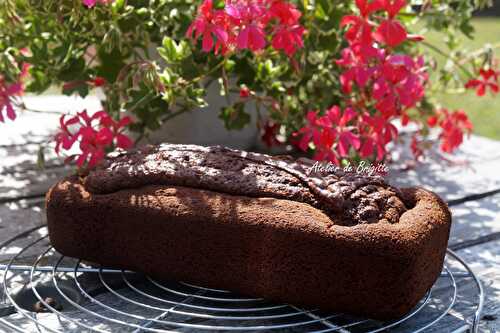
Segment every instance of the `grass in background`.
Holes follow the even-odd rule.
[[[485,136],[494,139],[500,140],[500,93],[495,96],[488,92],[485,96],[481,97],[476,96],[474,91],[470,90],[465,94],[440,94],[436,96],[437,101],[444,107],[448,108],[449,110],[462,109],[467,113],[474,125],[474,133],[478,135]],[[476,18],[472,21],[476,31],[474,40],[469,40],[464,36],[464,46],[469,50],[474,50],[480,48],[487,43],[493,44],[500,43],[500,18]],[[442,45],[443,42],[439,39],[437,34],[427,33],[425,36],[427,41],[434,45]],[[500,49],[495,49],[496,58],[500,58]],[[439,62],[444,59],[439,55],[434,55]]]

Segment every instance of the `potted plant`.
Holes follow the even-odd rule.
[[[96,88],[105,93],[101,109],[61,117],[60,130],[55,139],[55,148],[60,154],[77,144],[80,151],[70,157],[81,167],[91,167],[99,162],[106,152],[116,147],[127,148],[135,144],[127,134],[136,132],[135,141],[175,129],[185,132],[199,132],[206,137],[214,125],[198,118],[185,118],[180,127],[172,121],[188,113],[207,113],[211,119],[219,119],[227,130],[238,131],[247,128],[250,144],[257,128],[266,145],[291,144],[319,159],[326,159],[340,165],[346,161],[383,160],[388,154],[387,144],[399,143],[397,121],[403,126],[411,123],[415,126],[410,145],[416,157],[420,157],[428,145],[425,138],[433,127],[437,128],[441,147],[444,152],[453,152],[473,127],[463,110],[448,110],[434,99],[433,94],[444,89],[465,92],[476,89],[478,95],[498,91],[498,74],[491,50],[487,47],[469,54],[462,52],[456,37],[457,33],[471,38],[473,31],[470,21],[473,10],[488,4],[488,0],[468,1],[443,0],[414,2],[403,0],[300,0],[67,0],[59,1],[5,0],[0,16],[0,121],[15,119],[15,107],[23,112],[22,92],[42,93],[52,86],[60,87],[62,93],[84,96]],[[433,45],[425,41],[425,30],[435,30],[447,37],[445,45]],[[448,61],[436,63],[433,59],[437,53]],[[204,110],[208,103],[216,106]]]

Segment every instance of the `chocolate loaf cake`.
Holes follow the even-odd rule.
[[[108,157],[102,165],[84,176],[70,176],[57,184],[47,193],[47,216],[50,240],[55,248],[64,255],[76,257],[106,265],[140,271],[159,279],[173,279],[299,305],[366,316],[378,319],[399,318],[416,305],[440,274],[448,240],[451,218],[448,208],[436,194],[417,188],[398,189],[388,185],[381,176],[369,176],[337,170],[333,173],[323,174],[312,172],[313,161],[305,159],[295,160],[289,157],[273,157],[223,148],[164,144],[121,153]]]

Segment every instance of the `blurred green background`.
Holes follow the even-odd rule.
[[[471,90],[464,94],[441,94],[436,96],[438,103],[451,110],[458,109],[463,109],[467,113],[474,125],[474,133],[491,138],[500,140],[500,94],[493,95],[490,91],[483,97],[476,96],[475,91]],[[477,17],[472,21],[476,31],[474,40],[470,40],[464,37],[464,46],[469,50],[474,50],[480,48],[487,43],[494,45],[500,43],[500,17]],[[437,38],[437,34],[427,33],[425,36],[427,41],[432,44],[440,46],[444,43]],[[500,48],[495,48],[495,56],[500,59]],[[435,53],[436,60],[443,61],[443,57]]]

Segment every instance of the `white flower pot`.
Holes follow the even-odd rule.
[[[227,130],[224,126],[223,121],[218,117],[221,108],[227,106],[227,102],[225,96],[220,96],[220,85],[215,79],[207,88],[206,100],[209,107],[195,109],[181,114],[165,122],[160,128],[149,135],[148,141],[152,143],[159,143],[163,142],[176,143],[184,143],[204,145],[222,145],[238,149],[250,149],[256,144],[258,136],[258,130],[256,124],[257,113],[254,101],[250,102],[245,105],[245,111],[251,115],[251,122],[241,130]],[[232,102],[238,100],[238,94],[231,94],[230,98]]]

